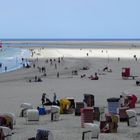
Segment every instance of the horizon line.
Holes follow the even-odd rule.
[[[38,40],[43,40],[46,41],[44,40],[49,41],[132,41],[130,40],[135,41],[140,41],[140,38],[0,38],[0,41],[4,41],[7,40],[5,41],[10,40],[35,40],[33,41]]]

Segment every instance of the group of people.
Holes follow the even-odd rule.
[[[137,101],[137,97],[133,94],[134,95],[125,96],[125,97],[122,95],[120,95],[120,100],[119,101],[120,107],[124,107],[135,108],[135,105]]]
[[[56,93],[54,91],[53,96],[53,101],[51,101],[47,96],[46,98],[46,93],[43,93],[42,96],[41,101],[43,106],[46,105],[59,105],[59,101],[57,99]]]

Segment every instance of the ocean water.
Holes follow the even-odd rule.
[[[21,59],[23,58],[28,58],[31,54],[31,52],[29,51],[30,50],[17,48],[5,47],[5,46],[1,48],[3,49],[0,49],[0,65],[1,63],[0,69],[0,73],[6,72],[18,69],[22,67],[24,62],[25,66],[28,62],[27,63],[26,59],[24,59],[24,61]]]

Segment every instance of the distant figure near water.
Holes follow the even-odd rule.
[[[5,66],[5,71],[7,71],[7,66]]]

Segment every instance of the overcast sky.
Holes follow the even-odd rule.
[[[73,39],[80,38],[105,39],[105,38],[109,39],[120,38],[140,38],[140,0],[0,0],[0,38],[44,38],[48,39],[53,38],[75,38]]]

